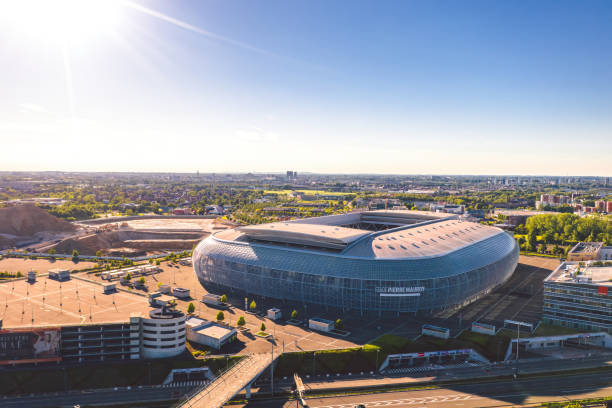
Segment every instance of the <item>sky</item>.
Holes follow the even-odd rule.
[[[211,0],[54,0],[0,0],[0,171],[58,170],[71,171],[251,172],[283,172],[425,174],[523,174],[612,176],[612,1],[469,1]]]

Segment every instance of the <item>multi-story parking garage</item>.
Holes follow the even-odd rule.
[[[460,306],[483,295],[509,278],[517,265],[519,250],[514,238],[499,229],[461,220],[448,214],[413,211],[382,211],[361,212],[249,226],[217,232],[202,241],[194,251],[193,264],[201,284],[211,291],[230,289],[268,297],[358,311],[428,312]]]

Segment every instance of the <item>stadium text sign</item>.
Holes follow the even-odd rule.
[[[375,291],[381,295],[379,296],[418,296],[426,289],[423,287],[376,287]]]

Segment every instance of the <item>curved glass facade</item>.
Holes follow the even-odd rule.
[[[262,296],[340,308],[344,310],[412,312],[431,311],[459,306],[484,294],[510,277],[517,265],[519,249],[514,239],[506,233],[501,232],[486,239],[439,256],[403,259],[368,258],[304,250],[279,246],[222,240],[213,235],[202,241],[194,251],[193,264],[198,277],[203,286],[208,288],[227,287]]]

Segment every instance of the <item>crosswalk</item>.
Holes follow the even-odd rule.
[[[208,384],[213,381],[199,380],[190,380],[188,381],[181,381],[164,384],[160,385],[160,388],[181,388],[190,387],[203,386]]]
[[[378,407],[385,407],[424,404],[441,403],[472,400],[483,398],[475,395],[457,394],[450,394],[448,395],[431,396],[419,397],[415,397],[399,399],[379,401],[367,402],[366,406],[369,408]],[[316,406],[316,408],[354,408],[356,403],[350,403],[348,404],[338,404],[322,406]]]
[[[386,374],[395,374],[416,373],[432,371],[441,370],[453,369],[458,368],[468,368],[480,366],[480,364],[469,362],[463,362],[458,364],[446,365],[432,364],[427,366],[411,367],[395,368],[387,369],[383,372]]]

